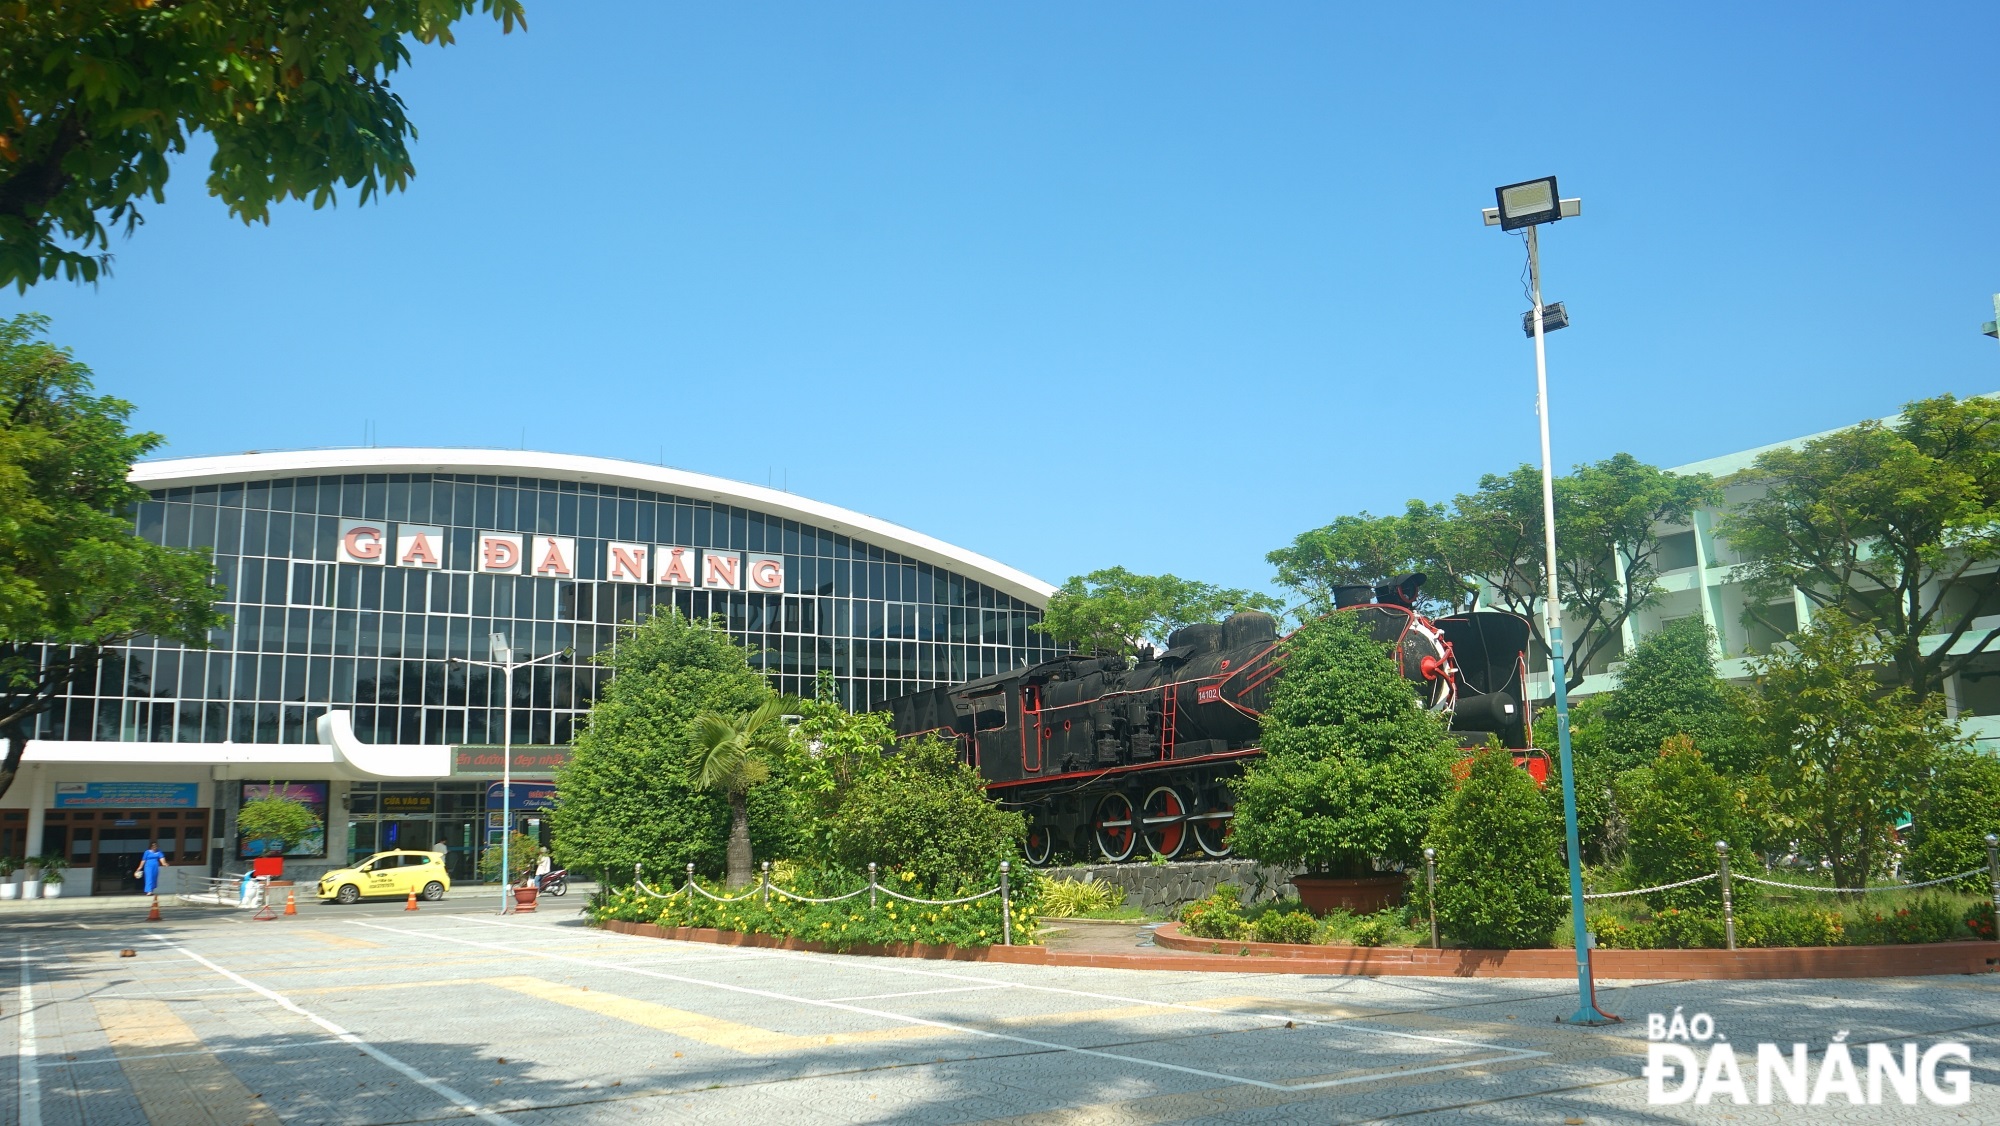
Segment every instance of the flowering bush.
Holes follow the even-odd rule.
[[[1857,945],[1876,945],[1939,942],[1958,937],[1962,919],[1952,902],[1941,897],[1925,895],[1894,911],[1885,911],[1878,908],[1862,908],[1846,926],[1850,943]]]
[[[879,893],[872,908],[866,894],[830,904],[812,904],[789,899],[773,891],[767,899],[755,884],[731,902],[719,902],[683,889],[661,895],[632,887],[604,892],[589,907],[593,919],[653,923],[669,927],[698,927],[778,936],[825,943],[839,950],[867,944],[913,943],[984,946],[1002,942],[1001,901],[997,894],[968,903],[947,905],[913,904]],[[802,895],[825,899],[866,887],[865,878],[841,871],[800,871],[783,887]],[[1015,944],[1035,944],[1039,938],[1034,913],[1037,877],[1025,872],[1013,876],[1012,937]],[[927,888],[912,872],[884,875],[882,885],[906,895],[932,899],[957,898],[985,890],[998,883],[998,870],[984,887]],[[717,895],[725,894],[719,884],[700,880],[700,885]]]
[[[1995,918],[1993,909],[1990,903],[1976,902],[1969,907],[1963,916],[1962,923],[1975,938],[1991,941],[1995,936]]]
[[[1217,939],[1239,939],[1245,936],[1249,926],[1242,913],[1238,899],[1238,889],[1224,884],[1206,898],[1185,905],[1181,910],[1180,919],[1184,933],[1197,937]]]

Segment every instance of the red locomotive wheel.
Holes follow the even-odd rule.
[[[1138,840],[1132,803],[1124,794],[1107,794],[1098,804],[1094,819],[1094,832],[1096,843],[1103,858],[1110,862],[1121,862],[1131,857]]]
[[[1189,819],[1197,845],[1204,854],[1213,858],[1226,858],[1233,852],[1233,846],[1229,838],[1233,823],[1233,807],[1217,803]]]
[[[1036,823],[1030,825],[1023,848],[1024,858],[1030,866],[1041,867],[1048,864],[1052,850],[1052,834],[1045,824]]]
[[[1150,792],[1144,801],[1142,822],[1145,842],[1152,852],[1169,859],[1178,855],[1185,843],[1187,835],[1186,819],[1187,805],[1180,793],[1170,786],[1161,786]]]

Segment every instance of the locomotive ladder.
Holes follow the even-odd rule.
[[[1162,710],[1160,729],[1160,757],[1163,762],[1172,759],[1174,746],[1177,740],[1177,708],[1178,684],[1170,683],[1163,687]]]

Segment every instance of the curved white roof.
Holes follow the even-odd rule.
[[[773,489],[682,470],[607,458],[520,450],[403,447],[281,451],[153,460],[135,464],[130,480],[148,490],[263,478],[364,473],[446,473],[526,477],[581,481],[655,491],[735,506],[806,523],[877,546],[975,580],[1039,608],[1056,588],[1041,580],[986,557],[901,526],[877,518]]]

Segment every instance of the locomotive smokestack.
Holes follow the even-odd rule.
[[[1375,586],[1373,590],[1376,602],[1413,609],[1419,591],[1427,576],[1422,573],[1410,573],[1393,578]]]

